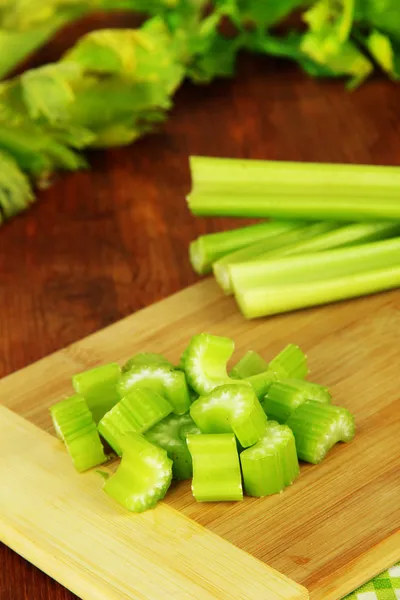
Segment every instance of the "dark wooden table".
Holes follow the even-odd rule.
[[[140,141],[130,148],[94,153],[90,157],[91,171],[58,177],[51,188],[39,194],[39,202],[29,211],[0,229],[0,376],[4,376],[196,281],[187,257],[188,242],[198,235],[233,225],[233,221],[218,219],[195,219],[188,212],[184,197],[190,186],[188,159],[189,154],[312,161],[400,164],[400,87],[382,79],[372,80],[354,93],[347,92],[341,82],[323,82],[311,80],[292,65],[264,58],[242,57],[235,80],[217,82],[206,88],[186,84],[177,94],[175,107],[168,122],[161,132]],[[71,600],[74,596],[5,547],[0,545],[0,600]],[[88,26],[84,22],[65,32],[36,57],[36,62],[54,59]]]

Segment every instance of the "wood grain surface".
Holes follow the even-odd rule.
[[[340,82],[323,82],[311,80],[290,64],[262,58],[242,57],[235,80],[217,82],[207,87],[184,86],[177,95],[175,108],[162,131],[137,143],[131,148],[95,153],[90,156],[92,171],[58,177],[51,188],[38,194],[40,201],[28,212],[0,230],[0,376],[4,376],[196,281],[187,259],[187,244],[196,235],[236,224],[232,220],[194,219],[187,211],[183,197],[190,185],[186,158],[191,154],[295,160],[393,164],[400,164],[400,120],[399,115],[400,87],[382,79],[372,80],[355,93],[348,93]],[[3,546],[0,550],[0,600],[72,600],[72,595]],[[40,54],[36,61],[55,59],[87,25],[79,25],[62,34]]]

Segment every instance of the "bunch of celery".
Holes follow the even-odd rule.
[[[105,477],[104,491],[130,511],[141,512],[156,505],[165,495],[172,481],[192,478],[192,492],[197,501],[230,501],[243,499],[243,487],[247,495],[260,497],[281,492],[299,476],[299,458],[314,464],[321,462],[329,450],[339,441],[351,441],[355,432],[354,419],[346,409],[331,405],[331,396],[327,388],[304,380],[308,373],[307,359],[299,347],[291,344],[268,363],[255,351],[248,351],[228,373],[227,365],[234,351],[234,341],[228,338],[203,333],[193,337],[182,355],[179,367],[175,368],[164,356],[152,353],[143,353],[133,356],[122,368],[114,362],[73,376],[73,384],[76,394],[51,407],[51,414],[57,435],[64,443],[77,470],[81,472],[104,463],[108,460],[101,437],[122,461],[115,474],[102,473]]]
[[[220,215],[258,217],[273,217],[271,220],[244,228],[201,236],[190,244],[190,260],[197,274],[206,274],[212,270],[218,283],[227,294],[234,294],[242,312],[248,318],[259,317],[373,293],[400,286],[400,167],[313,164],[191,157],[193,189],[188,198],[189,209],[196,215]]]
[[[244,50],[288,58],[296,61],[309,75],[323,77],[348,77],[351,86],[358,85],[378,66],[396,80],[400,75],[400,23],[397,0],[284,0],[272,2],[251,0],[68,0],[0,0],[0,78],[7,76],[21,61],[50,38],[64,25],[90,12],[118,10],[144,13],[148,20],[137,30],[97,30],[83,37],[59,62],[28,71],[18,77],[0,83],[0,222],[28,207],[33,199],[31,186],[46,181],[58,170],[73,170],[87,166],[81,151],[87,148],[128,144],[161,124],[171,106],[174,92],[186,76],[194,82],[207,83],[217,77],[234,75],[237,52]],[[295,11],[301,11],[302,24],[278,35],[275,26],[282,24]],[[225,35],[221,21],[230,23],[231,35]],[[248,208],[254,214],[260,209],[256,202]],[[286,202],[284,214],[290,214],[290,203]],[[392,214],[392,207],[388,204],[386,214]],[[354,207],[349,207],[346,214],[351,215]]]

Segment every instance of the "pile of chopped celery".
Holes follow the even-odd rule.
[[[400,167],[390,167],[301,163],[191,157],[191,167],[193,187],[188,199],[189,208],[195,215],[272,218],[268,221],[230,231],[203,235],[191,243],[189,253],[193,268],[199,275],[213,272],[217,282],[226,294],[234,294],[244,317],[256,318],[365,295],[389,289],[400,287]]]
[[[114,475],[105,474],[104,491],[131,512],[140,512],[153,507],[165,496],[173,480],[192,479],[192,491],[197,502],[242,500],[244,495],[262,497],[281,492],[300,475],[299,459],[315,464],[320,463],[336,442],[349,442],[355,435],[355,420],[348,410],[331,404],[331,395],[326,387],[304,380],[308,374],[307,358],[298,346],[290,344],[268,362],[256,352],[250,350],[228,371],[228,363],[234,353],[234,341],[228,338],[202,333],[192,338],[176,367],[163,356],[155,353],[138,353],[121,367],[115,362],[76,375],[73,379],[74,395],[51,407],[51,414],[57,435],[64,443],[77,471],[81,472],[105,463],[116,455],[122,460]]]

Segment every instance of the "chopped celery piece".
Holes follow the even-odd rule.
[[[172,462],[165,451],[147,441],[142,435],[135,433],[130,433],[120,439],[120,443],[122,450],[122,458],[121,463],[116,473],[105,482],[103,489],[106,493],[131,512],[142,512],[155,506],[159,500],[163,499],[170,485],[172,478]]]
[[[308,375],[309,371],[307,361],[307,357],[297,344],[288,344],[275,358],[270,361],[269,365],[269,369],[275,373],[278,379],[294,378],[299,379],[303,379]]]
[[[235,272],[235,267],[240,268],[250,262],[258,261],[270,257],[279,257],[284,255],[294,247],[301,246],[302,243],[306,243],[320,237],[327,232],[331,232],[339,227],[339,223],[333,222],[321,222],[319,223],[299,223],[297,228],[283,233],[272,238],[254,243],[239,250],[229,254],[214,263],[213,268],[214,275],[217,282],[226,294],[232,294],[234,290],[232,281],[231,272]]]
[[[136,388],[130,392],[102,418],[98,425],[98,429],[100,433],[118,455],[121,455],[120,439],[129,432],[139,433],[143,433],[159,422],[172,412],[172,406],[165,398],[153,390],[144,388]]]
[[[245,491],[247,495],[260,497],[281,492],[285,486],[290,485],[299,474],[299,467],[294,436],[289,427],[271,422],[268,423],[263,435],[255,445],[243,451],[240,456]]]
[[[264,398],[273,383],[279,380],[284,380],[290,378],[294,378],[301,379],[306,377],[308,373],[307,357],[297,345],[293,344],[289,344],[269,363],[266,371],[246,378],[245,381],[249,383],[260,400]]]
[[[119,401],[119,397],[116,386],[121,376],[121,367],[116,363],[110,363],[75,375],[72,380],[75,391],[80,395],[84,397],[87,404],[92,413],[94,421],[98,423],[105,414]]]
[[[75,395],[56,404],[50,408],[51,417],[58,437],[65,443],[67,450],[71,457],[74,465],[77,471],[82,472],[101,464],[107,460],[92,414],[82,396]]]
[[[175,370],[165,364],[144,364],[135,366],[130,370],[123,374],[117,387],[121,399],[134,389],[141,388],[148,388],[152,389],[165,397],[172,406],[174,414],[183,414],[188,411],[191,403],[191,399],[185,375],[182,371]]]
[[[251,387],[238,382],[239,383],[220,386],[215,389],[206,396],[202,396],[192,404],[190,411],[191,416],[196,424],[203,433],[213,433],[217,434],[233,432],[242,447],[247,447],[256,443],[264,431],[267,418],[257,397]]]
[[[210,272],[214,262],[224,256],[248,245],[253,244],[260,240],[271,239],[282,233],[299,227],[297,223],[282,221],[270,221],[228,231],[208,234],[201,236],[192,242],[189,247],[189,257],[194,270],[199,274],[205,274]]]
[[[263,266],[263,276],[257,276],[252,284],[239,289],[234,282],[237,300],[244,317],[254,318],[370,294],[385,290],[400,287],[400,268],[399,264],[400,248],[400,237],[391,239],[347,248],[341,248],[322,252],[270,261]]]
[[[248,351],[238,362],[232,369],[230,372],[230,377],[237,379],[243,379],[267,371],[268,367],[268,363],[263,359],[261,355],[254,351]]]
[[[204,215],[259,217],[296,218],[315,221],[320,220],[332,220],[354,221],[388,219],[400,222],[400,206],[398,199],[400,184],[400,168],[368,165],[333,164],[227,159],[200,157],[191,157],[190,162],[193,186],[192,191],[188,198],[189,207],[195,215]]]
[[[296,408],[306,401],[312,400],[326,404],[331,402],[331,395],[326,387],[313,383],[299,379],[286,379],[272,384],[267,394],[262,402],[262,405],[269,419],[273,419],[281,423],[285,423]]]
[[[192,458],[193,464],[193,471],[192,492],[196,500],[200,502],[227,501],[243,500],[242,482],[239,459],[234,434],[203,434],[201,435],[187,435],[187,442]]]
[[[192,337],[188,346],[181,357],[181,366],[185,371],[189,385],[199,394],[202,395],[209,393],[217,386],[227,383],[232,382],[227,373],[227,363],[234,351],[234,342],[229,338],[217,336],[205,333],[201,333]]]
[[[190,453],[187,447],[187,441],[186,439],[188,434],[199,434],[201,433],[189,414],[179,416],[173,415],[168,416],[156,425],[145,434],[146,439],[152,443],[157,445],[164,449],[173,463],[172,471],[174,479],[181,480],[192,478],[192,461]]]
[[[291,428],[295,438],[298,457],[302,460],[315,464],[319,463],[323,460],[330,449],[339,441],[346,442],[350,441],[355,436],[355,425],[354,418],[347,409],[329,404],[321,404],[320,402],[309,400],[298,407],[293,413],[287,421],[287,426]]]
[[[123,373],[127,372],[136,366],[155,364],[158,365],[162,364],[167,366],[173,368],[172,363],[162,355],[157,353],[143,352],[135,355],[126,362],[122,368]]]

